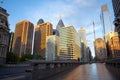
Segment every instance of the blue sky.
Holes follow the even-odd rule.
[[[87,36],[87,40],[88,44],[90,47],[92,51],[94,57],[94,50],[93,43],[94,37],[92,27],[93,20],[95,22],[96,34],[96,38],[101,37],[103,37],[101,21],[100,20],[100,15],[101,5],[106,4],[107,4],[110,12],[111,18],[112,23],[114,19],[114,15],[111,0],[3,0],[4,2],[5,3],[1,4],[0,5],[1,6],[6,9],[9,14],[10,14],[9,18],[9,22],[11,31],[14,31],[15,27],[15,24],[20,21],[25,20],[25,19],[30,21],[35,25],[40,18],[44,19],[45,23],[47,21],[52,23],[53,24],[53,28],[55,28],[57,24],[59,19],[60,19],[60,14],[62,17],[62,19],[65,25],[72,25],[74,26],[77,31],[78,29],[79,31],[80,27],[84,27],[86,30]],[[114,29],[114,25],[113,28],[111,29]]]

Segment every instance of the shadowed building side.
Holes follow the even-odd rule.
[[[53,30],[52,25],[50,22],[43,22],[45,23],[41,23],[37,25],[36,25],[35,29],[35,33],[34,44],[34,51],[33,49],[34,54],[36,54],[41,55],[45,60],[46,46],[46,37],[53,34]]]
[[[6,10],[1,7],[0,8],[0,64],[7,62],[6,61],[6,56],[9,45],[9,29],[10,31],[9,27],[8,18],[9,15]]]
[[[14,35],[12,48],[12,52],[16,54],[20,57],[25,54],[31,54],[32,52],[32,45],[33,37],[34,25],[30,22],[26,20],[19,22],[16,24],[15,31]]]

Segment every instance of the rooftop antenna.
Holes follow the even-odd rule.
[[[60,13],[60,19],[62,19],[62,15]]]
[[[94,38],[94,42],[96,38],[95,33],[95,25],[93,20],[93,26]]]

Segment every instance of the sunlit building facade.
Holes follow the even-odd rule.
[[[105,41],[101,38],[97,38],[94,43],[95,50],[95,54],[96,58],[100,61],[102,61],[106,60],[107,56],[107,52],[106,45]]]
[[[35,28],[34,49],[33,52],[35,54],[41,55],[45,59],[45,53],[46,53],[46,37],[52,35],[53,34],[53,28],[52,28],[52,24],[50,22],[42,22],[42,23],[38,23]],[[41,22],[41,21],[40,21]]]
[[[108,51],[108,58],[113,58],[120,57],[120,39],[117,32],[113,32],[115,33],[113,34],[112,35],[109,39],[107,43]]]
[[[104,35],[110,32],[111,30],[112,32],[112,25],[110,17],[110,15],[107,5],[102,5],[101,10],[101,16],[100,16],[103,28]]]
[[[32,46],[33,38],[34,26],[32,22],[31,24],[31,22],[27,20],[23,20],[23,21],[17,23],[15,28],[14,39],[13,37],[12,51],[13,53],[18,55],[20,57],[25,54],[32,54]]]
[[[79,36],[77,32],[74,28],[73,26],[66,26],[68,27],[63,27],[59,29],[60,35],[60,46],[59,44],[60,50],[60,60],[80,60],[81,56],[80,49],[80,40]]]
[[[10,31],[9,27],[8,18],[9,15],[6,10],[1,7],[0,8],[0,64],[2,64],[6,62],[6,55],[8,50],[9,44],[9,29]]]
[[[47,36],[46,39],[46,58],[44,58],[48,61],[59,60],[59,37],[55,35],[50,35],[52,36]]]

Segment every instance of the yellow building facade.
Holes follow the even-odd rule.
[[[32,44],[33,38],[34,26],[30,21],[24,20],[20,22],[19,22],[16,24],[14,36],[13,41],[12,48],[12,52],[16,54],[20,57],[25,54],[31,54],[32,52]]]
[[[80,52],[80,40],[79,36],[77,32],[74,28],[73,26],[68,26],[66,27],[62,27],[59,29],[60,37],[60,46],[59,44],[60,52],[60,59],[63,60],[79,60],[81,55]]]
[[[46,22],[36,25],[35,29],[35,33],[34,44],[34,51],[33,49],[34,54],[38,54],[42,56],[44,58],[45,58],[46,48],[46,37],[53,34],[53,30],[52,25],[50,22]]]

